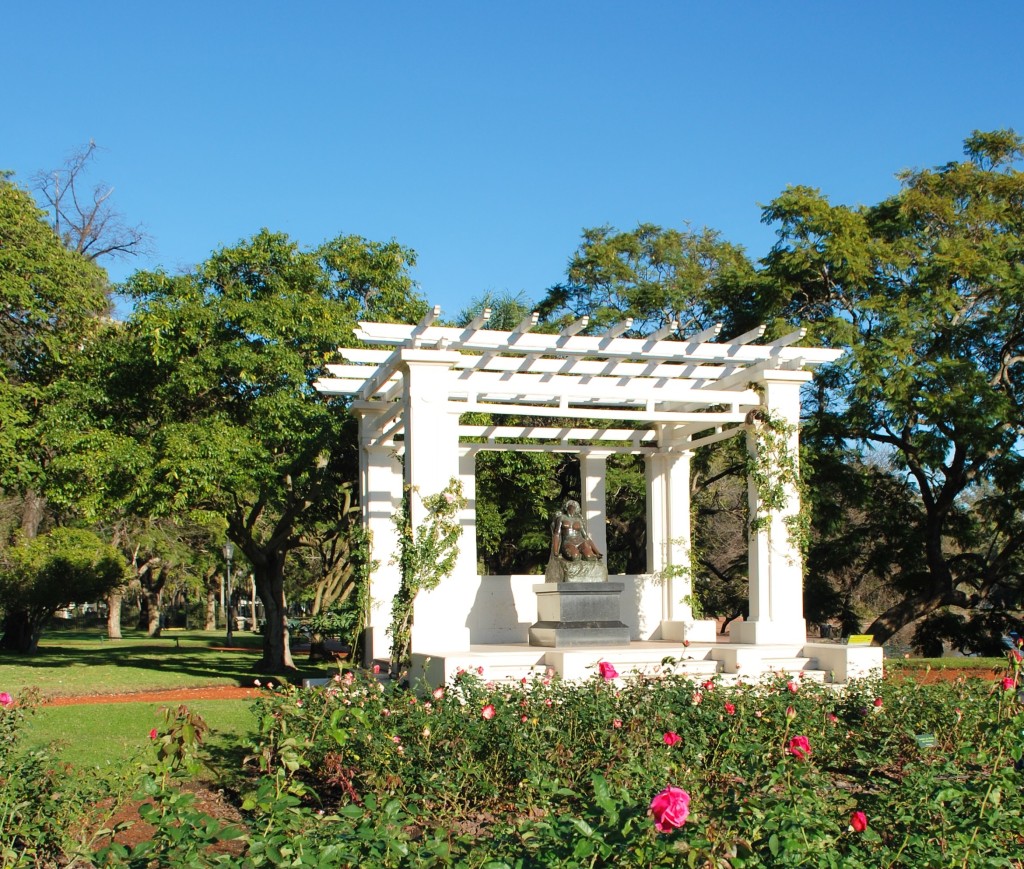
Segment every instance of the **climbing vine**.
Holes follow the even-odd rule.
[[[392,639],[391,674],[396,678],[411,659],[411,632],[414,600],[419,591],[435,589],[442,580],[453,572],[457,559],[460,530],[458,515],[465,505],[461,482],[453,478],[441,492],[421,498],[427,516],[419,527],[413,529],[410,506],[411,498],[420,497],[417,487],[406,488],[401,506],[394,519],[399,533],[399,551],[395,560],[400,568],[401,582],[393,603],[391,624],[389,631]]]
[[[800,510],[796,513],[785,517],[784,521],[790,541],[802,554],[806,556],[810,540],[810,517],[805,507],[804,486],[799,470],[799,455],[790,447],[796,427],[762,408],[749,412],[746,422],[754,437],[754,448],[746,453],[746,473],[756,487],[759,511],[749,517],[748,525],[751,535],[761,530],[771,534],[771,516],[787,507],[790,488],[795,489],[799,496]]]
[[[669,540],[670,547],[686,549],[687,562],[678,564],[667,564],[658,572],[657,577],[660,582],[666,582],[672,579],[680,578],[688,580],[690,585],[690,592],[680,597],[680,603],[688,605],[691,609],[693,618],[699,620],[705,618],[705,605],[696,588],[695,580],[700,574],[701,562],[699,553],[690,541],[685,538],[680,537]]]
[[[351,532],[351,549],[349,558],[352,568],[353,595],[354,599],[351,609],[355,617],[348,626],[347,641],[352,653],[352,662],[358,664],[365,664],[365,648],[362,642],[362,635],[365,629],[371,600],[370,594],[372,573],[380,564],[371,558],[372,544],[372,535],[361,525],[356,525]]]

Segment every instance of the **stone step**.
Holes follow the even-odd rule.
[[[782,673],[788,675],[796,675],[817,670],[817,662],[816,658],[796,656],[792,657],[766,657],[762,659],[763,673]]]

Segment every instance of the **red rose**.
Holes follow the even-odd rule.
[[[1015,685],[1015,681],[1013,677],[1003,677],[1001,684],[1003,690],[1012,690]]]
[[[600,675],[607,681],[611,681],[619,676],[619,674],[611,663],[602,660],[599,664]]]
[[[655,796],[650,805],[650,810],[655,822],[655,827],[658,832],[669,833],[683,825],[689,814],[690,796],[685,790],[670,786]]]
[[[865,813],[859,810],[852,813],[850,820],[850,825],[855,832],[862,833],[868,828],[868,821]]]
[[[724,703],[725,712],[729,715],[734,715],[736,711],[736,708],[734,704],[730,702]]]
[[[668,746],[673,746],[681,741],[681,737],[675,732],[666,732],[663,736],[663,743]]]
[[[799,735],[791,738],[787,747],[787,752],[799,760],[803,760],[808,759],[812,752],[807,736]]]
[[[490,720],[494,718],[496,714],[496,708],[491,704],[487,704],[482,708],[481,713],[482,717],[486,720]]]

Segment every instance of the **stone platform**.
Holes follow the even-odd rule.
[[[600,661],[610,662],[623,677],[635,672],[653,676],[671,672],[702,679],[713,676],[725,682],[743,681],[752,685],[775,674],[803,675],[807,679],[842,686],[853,680],[882,674],[882,648],[807,641],[803,644],[757,646],[731,643],[680,643],[661,641],[634,641],[600,647],[542,647],[519,644],[474,645],[467,651],[439,651],[433,654],[413,652],[411,683],[423,682],[434,687],[446,684],[461,670],[483,669],[483,678],[494,681],[515,680],[546,674],[556,674],[564,679],[584,680],[595,676]]]
[[[538,621],[529,628],[529,646],[555,648],[601,647],[630,644],[630,629],[620,619],[622,594],[625,583],[604,581],[590,582],[547,582],[533,586],[537,597]]]

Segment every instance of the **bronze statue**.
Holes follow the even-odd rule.
[[[552,530],[551,555],[574,561],[582,559],[589,560],[598,560],[602,558],[602,554],[597,548],[588,532],[577,501],[569,499],[564,502],[562,511],[556,514],[552,522]]]

